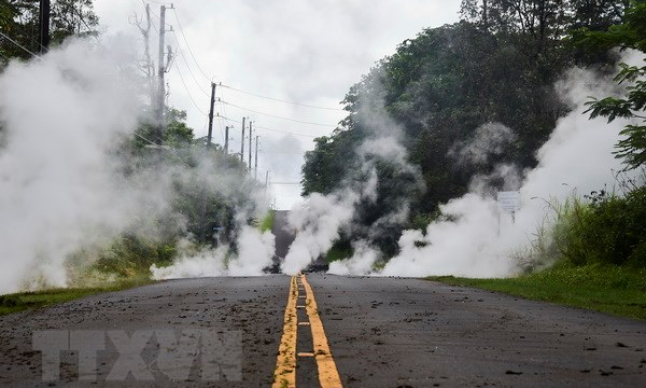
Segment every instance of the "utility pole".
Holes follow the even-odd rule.
[[[151,20],[150,4],[145,4],[146,22],[144,27],[143,21],[137,20],[137,26],[144,39],[144,58],[145,64],[143,65],[143,69],[146,75],[146,79],[149,84],[150,100],[151,108],[156,109],[155,88],[155,71],[150,52],[150,33],[152,25]]]
[[[158,53],[158,67],[157,108],[157,127],[155,143],[160,146],[163,144],[163,135],[165,128],[164,116],[165,112],[165,87],[164,78],[166,70],[165,57],[164,59],[165,33],[166,30],[165,19],[166,8],[163,4],[160,8],[159,46]]]
[[[50,0],[40,0],[40,34],[39,38],[40,52],[41,55],[46,53],[48,50],[50,39],[49,35],[50,17]]]
[[[210,104],[209,123],[207,141],[207,148],[211,148],[212,138],[213,121],[214,115],[214,108],[215,98],[216,88],[216,84],[212,82],[211,85],[211,99]]]
[[[268,192],[269,174],[269,170],[267,170],[266,173],[265,185],[264,190],[264,197],[266,206],[269,208]]]
[[[253,132],[252,123],[253,123],[250,119],[249,126],[249,160],[248,167],[250,171],[252,168],[252,148]]]
[[[229,141],[229,126],[226,126],[225,129],[225,135],[224,154],[227,155],[228,155]]]
[[[245,127],[246,117],[243,117],[242,120],[242,128],[241,147],[240,159],[244,164],[244,152],[245,132]]]
[[[258,180],[257,179],[258,167],[258,148],[259,150],[258,144],[259,136],[256,136],[256,141],[255,158],[254,175],[254,179]]]

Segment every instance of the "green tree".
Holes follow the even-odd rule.
[[[463,22],[425,30],[416,37],[401,43],[394,54],[381,60],[356,84],[351,87],[344,101],[348,115],[331,136],[316,139],[315,149],[307,153],[303,170],[303,195],[314,192],[329,193],[362,178],[360,163],[375,163],[379,179],[377,201],[364,201],[358,205],[352,237],[368,238],[388,255],[392,254],[402,225],[384,224],[381,232],[375,230],[380,220],[406,201],[410,202],[410,227],[422,225],[417,220],[428,220],[437,214],[438,205],[467,192],[474,176],[490,176],[501,163],[513,164],[522,169],[536,166],[535,153],[548,138],[558,119],[568,112],[552,85],[574,64],[604,66],[614,59],[599,49],[590,55],[588,50],[571,44],[565,34],[568,29],[583,25],[592,30],[622,20],[624,1],[538,0],[474,0],[463,2]],[[401,142],[408,151],[409,163],[419,168],[420,175],[406,176],[382,161],[369,158],[360,160],[355,151],[365,139],[384,134],[375,132],[372,121],[387,115],[402,131]],[[455,147],[479,135],[478,128],[493,122],[512,128],[514,141],[506,142],[503,152],[490,155],[483,163],[468,163],[456,156]],[[498,187],[505,183],[500,179],[491,178],[491,186]],[[340,241],[341,246],[349,246],[348,241]]]
[[[0,0],[0,31],[25,48],[24,49],[7,39],[0,37],[0,58],[20,58],[27,59],[32,56],[25,49],[32,53],[36,54],[40,52],[39,35],[39,0]],[[85,36],[97,34],[98,18],[94,12],[92,0],[52,0],[50,19],[50,37],[52,46],[58,45],[71,36]]]
[[[607,117],[609,123],[619,117],[640,120],[641,124],[628,124],[620,133],[623,137],[617,144],[616,157],[622,159],[628,169],[634,169],[646,165],[646,116],[643,112],[646,108],[646,66],[632,66],[621,64],[621,69],[615,80],[620,84],[626,84],[626,94],[622,96],[611,96],[600,99],[594,99],[588,102],[590,117],[594,118],[600,116]],[[617,47],[623,49],[634,49],[646,53],[646,2],[642,0],[634,0],[626,13],[624,23],[612,26],[607,31],[601,32],[597,31],[579,30],[574,35],[575,39],[584,47],[600,47],[606,49]]]

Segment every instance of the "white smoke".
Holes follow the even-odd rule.
[[[466,141],[458,143],[451,149],[449,154],[463,163],[474,165],[481,165],[487,163],[492,155],[499,155],[504,151],[506,146],[517,139],[517,135],[508,127],[500,123],[488,123],[477,128],[472,138]]]
[[[330,263],[328,273],[342,276],[353,275],[364,276],[372,273],[374,264],[380,259],[380,253],[364,241],[361,240],[353,244],[353,248],[354,252],[352,257],[346,260],[337,260]]]
[[[451,216],[452,220],[430,223],[424,236],[418,231],[405,231],[399,242],[401,253],[388,262],[379,275],[390,276],[408,276],[451,275],[469,277],[504,277],[512,275],[519,269],[517,255],[530,250],[537,231],[551,214],[548,203],[560,202],[577,193],[588,193],[614,183],[614,173],[622,168],[621,161],[616,159],[612,153],[620,132],[627,120],[618,120],[608,125],[605,119],[588,120],[584,104],[591,95],[603,96],[616,92],[616,86],[611,80],[601,80],[592,72],[576,69],[568,74],[565,81],[557,85],[563,99],[571,103],[572,112],[558,121],[557,125],[550,138],[538,151],[538,167],[524,174],[524,179],[520,188],[522,207],[515,215],[515,223],[511,223],[511,214],[499,209],[494,199],[480,194],[481,187],[476,186],[478,190],[441,206],[442,214]],[[512,178],[512,187],[519,179],[514,169],[500,166],[500,172]]]
[[[340,230],[352,230],[352,223],[358,205],[361,201],[376,202],[378,195],[378,179],[376,165],[377,161],[385,161],[398,169],[398,173],[406,173],[417,177],[418,171],[406,161],[407,152],[398,140],[399,131],[391,128],[397,128],[393,121],[372,110],[369,116],[372,131],[377,136],[366,139],[356,150],[362,168],[345,181],[341,189],[325,196],[315,192],[307,198],[304,204],[292,209],[289,218],[289,225],[296,230],[296,236],[281,266],[281,272],[288,274],[297,273],[328,252],[340,236]],[[395,212],[387,214],[372,225],[374,230],[378,226],[390,223],[400,223],[408,217],[408,202],[404,201]],[[364,268],[360,264],[355,268]]]
[[[246,225],[242,227],[240,236],[237,241],[240,246],[238,256],[230,256],[229,246],[223,245],[213,250],[205,249],[198,252],[188,252],[183,254],[169,267],[157,267],[154,263],[151,269],[153,279],[165,279],[199,277],[236,276],[258,276],[263,274],[263,270],[272,264],[272,257],[274,253],[274,236],[269,232],[262,233],[254,228]],[[185,248],[189,249],[190,243],[185,243]]]
[[[330,264],[330,273],[343,274],[420,277],[435,275],[449,275],[469,277],[505,277],[515,274],[519,269],[518,258],[530,252],[538,230],[548,224],[553,213],[552,204],[578,194],[585,194],[615,183],[615,173],[622,168],[621,161],[616,159],[612,153],[620,131],[629,121],[619,119],[609,125],[604,118],[589,121],[584,103],[592,96],[604,96],[621,92],[612,80],[601,78],[589,71],[574,69],[556,86],[562,97],[572,108],[571,113],[559,120],[550,138],[537,152],[538,166],[521,174],[515,166],[498,165],[490,176],[475,176],[471,184],[471,192],[440,206],[443,218],[428,225],[424,233],[418,230],[405,230],[399,240],[400,252],[378,271],[374,265],[382,260],[380,253],[363,242],[354,243],[354,257]],[[490,156],[503,152],[505,145],[517,137],[509,128],[494,123],[480,127],[474,138],[455,147],[451,153],[464,163],[479,164],[486,162]],[[492,178],[504,179],[504,190],[520,190],[522,207],[515,215],[513,223],[511,214],[499,208],[487,182]],[[629,63],[640,63],[641,55],[631,54],[623,60]]]
[[[313,261],[323,254],[327,253],[339,236],[339,229],[347,226],[353,217],[356,204],[361,199],[361,195],[349,190],[345,190],[341,193],[325,196],[315,193],[310,196],[305,204],[291,210],[289,216],[289,225],[297,230],[296,239],[291,245],[287,255],[281,266],[281,271],[286,274],[295,274],[305,268]],[[366,195],[370,196],[374,194],[367,190]]]
[[[123,143],[130,141],[144,111],[141,79],[134,75],[136,56],[122,50],[123,40],[112,44],[108,40],[99,45],[86,41],[73,40],[41,57],[26,62],[12,61],[0,75],[0,237],[0,263],[4,269],[0,275],[0,294],[47,287],[64,287],[70,284],[71,266],[70,257],[82,251],[92,252],[110,245],[114,238],[125,232],[143,236],[158,236],[163,229],[179,233],[186,232],[186,217],[172,207],[178,202],[176,185],[199,189],[193,196],[208,193],[233,203],[241,218],[235,221],[238,230],[237,256],[232,256],[223,249],[196,253],[192,263],[187,255],[181,261],[186,268],[172,274],[173,268],[157,269],[156,276],[160,274],[195,276],[206,274],[259,275],[271,261],[274,237],[244,226],[256,209],[262,209],[264,198],[257,185],[237,169],[217,165],[213,158],[204,158],[198,151],[185,156],[195,161],[196,167],[191,169],[173,149],[166,150],[164,158],[175,161],[162,170],[144,167],[123,174],[133,163],[123,156]],[[73,265],[87,265],[97,257],[90,254],[76,261]]]
[[[76,247],[89,242],[88,227],[108,233],[124,227],[127,220],[124,216],[133,209],[130,201],[120,195],[119,186],[112,174],[113,165],[106,157],[116,140],[135,127],[140,104],[132,90],[132,81],[118,70],[118,63],[110,52],[76,41],[31,62],[12,62],[0,76],[0,116],[6,144],[0,155],[0,233],[0,259],[4,269],[0,275],[0,294],[34,286],[36,282],[51,286],[67,286],[64,260]]]

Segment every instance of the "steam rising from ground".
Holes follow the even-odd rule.
[[[296,274],[328,252],[340,235],[340,231],[356,232],[353,220],[356,214],[356,209],[360,202],[374,203],[378,198],[378,182],[377,163],[386,162],[395,167],[399,174],[420,178],[418,169],[408,163],[406,150],[399,142],[400,131],[395,123],[388,117],[384,116],[382,107],[379,102],[367,104],[361,114],[370,125],[374,135],[364,141],[356,151],[359,158],[359,170],[343,184],[342,188],[326,196],[316,193],[308,197],[306,203],[295,208],[290,212],[289,225],[297,231],[295,240],[292,244],[284,261],[281,265],[281,272],[288,274]],[[403,200],[395,210],[376,220],[366,234],[370,234],[389,224],[399,224],[407,220],[409,208],[408,200]]]
[[[587,115],[583,113],[588,96],[603,96],[619,92],[612,80],[602,80],[589,71],[574,69],[557,87],[563,99],[571,105],[572,112],[560,120],[550,138],[537,153],[539,164],[535,169],[521,173],[514,166],[500,165],[495,168],[493,176],[505,179],[505,190],[521,190],[522,209],[516,213],[513,224],[511,214],[499,209],[487,183],[489,177],[475,176],[471,185],[471,192],[440,207],[444,217],[428,225],[424,233],[418,230],[405,230],[399,241],[400,252],[379,270],[375,270],[375,264],[381,260],[381,254],[364,241],[354,242],[354,256],[349,259],[331,263],[329,273],[342,274],[420,277],[434,275],[451,275],[469,277],[507,277],[519,272],[519,261],[534,254],[532,247],[538,230],[550,224],[553,214],[552,204],[564,200],[573,195],[590,193],[616,183],[614,174],[622,168],[620,161],[614,158],[612,153],[620,131],[628,121],[618,119],[610,125],[603,119],[589,120]],[[456,145],[451,154],[465,163],[479,164],[487,161],[490,156],[503,152],[505,145],[517,138],[512,130],[499,124],[487,124],[480,128],[472,141]],[[309,228],[305,233],[321,236],[320,230]],[[378,138],[372,142],[386,145],[386,139]],[[310,211],[316,213],[316,202],[310,202]],[[628,62],[642,60],[634,57],[623,59]],[[299,235],[297,239],[306,240],[311,237]],[[326,237],[335,235],[326,230]],[[406,159],[405,152],[399,157]],[[352,218],[346,214],[345,219]]]
[[[78,252],[108,246],[114,238],[124,232],[155,235],[161,231],[154,220],[171,211],[173,184],[200,181],[212,192],[228,198],[243,192],[253,192],[253,185],[241,181],[239,172],[235,176],[213,175],[226,170],[198,158],[198,166],[189,171],[178,163],[159,174],[143,170],[124,175],[125,162],[121,153],[123,144],[131,140],[143,110],[139,80],[131,71],[135,58],[109,42],[100,47],[85,41],[72,41],[40,58],[25,62],[12,61],[0,77],[0,197],[0,260],[3,270],[0,274],[0,294],[44,287],[66,287],[70,281],[71,265],[70,256]],[[229,274],[259,275],[273,253],[273,239],[248,228],[241,228],[237,256],[224,257],[220,250],[201,254],[218,257],[212,267],[227,265]],[[170,221],[164,228],[182,232],[186,226],[181,214],[169,214],[161,218]],[[241,220],[249,217],[249,203],[238,205]],[[196,275],[218,273],[218,270],[199,270]],[[79,265],[83,266],[93,259],[86,257]],[[175,275],[171,269],[164,269],[167,276]]]
[[[244,225],[237,243],[241,244],[238,257],[232,257],[229,250],[229,246],[224,245],[212,250],[206,249],[196,252],[185,253],[171,266],[158,268],[155,264],[151,269],[154,279],[187,278],[194,277],[229,276],[257,276],[262,274],[264,269],[272,264],[272,257],[274,253],[274,236],[269,232],[262,233],[252,227]],[[191,247],[185,247],[188,251]]]
[[[521,190],[522,207],[512,224],[510,213],[498,209],[494,199],[477,192],[470,193],[441,207],[442,213],[457,218],[456,222],[436,222],[428,225],[425,237],[418,231],[406,231],[399,241],[401,253],[387,264],[380,274],[405,276],[448,275],[471,277],[506,277],[519,270],[518,257],[531,255],[532,242],[537,232],[553,213],[550,203],[560,202],[577,193],[588,193],[614,183],[613,171],[621,169],[620,161],[611,154],[625,121],[618,121],[608,125],[604,119],[589,120],[583,105],[590,95],[607,95],[614,92],[614,84],[603,82],[589,72],[577,69],[570,72],[565,81],[557,85],[563,98],[572,104],[572,112],[558,121],[557,125],[550,138],[538,151],[539,165],[533,170],[525,172]]]
[[[186,234],[186,219],[172,210],[174,184],[195,184],[203,191],[236,201],[236,240],[212,250],[197,251],[188,234],[178,245],[181,255],[172,266],[150,268],[155,278],[233,275],[259,275],[271,264],[274,251],[273,235],[245,225],[264,198],[249,181],[196,154],[197,167],[189,169],[176,162],[160,175],[143,170],[124,175],[124,161],[119,152],[121,144],[132,136],[142,112],[136,78],[130,76],[122,53],[76,41],[28,63],[14,62],[0,75],[0,117],[2,141],[0,152],[0,263],[4,269],[0,275],[0,293],[70,284],[71,256],[82,250],[99,249],[124,232],[156,235],[164,232],[154,220],[165,219],[164,228]],[[539,167],[520,173],[514,166],[498,165],[493,174],[505,179],[505,190],[520,190],[523,204],[513,225],[509,214],[499,210],[487,184],[488,177],[475,177],[469,194],[440,206],[443,214],[451,217],[429,224],[425,232],[406,230],[399,241],[400,253],[378,271],[373,268],[383,257],[367,240],[355,241],[353,258],[330,265],[330,273],[417,276],[437,275],[482,276],[509,276],[517,270],[518,257],[529,253],[535,233],[549,218],[548,202],[599,189],[614,179],[612,172],[622,168],[611,152],[625,121],[618,120],[609,126],[604,120],[589,120],[582,113],[588,95],[605,96],[615,91],[615,84],[603,82],[589,72],[574,69],[558,87],[573,112],[560,120],[548,142],[538,151]],[[409,164],[405,148],[400,144],[397,126],[377,109],[362,113],[373,133],[357,150],[361,166],[353,178],[331,195],[312,194],[304,206],[291,211],[289,224],[299,232],[280,270],[288,274],[296,273],[327,252],[342,233],[354,234],[359,226],[353,224],[358,204],[377,202],[379,185],[377,163],[386,162],[399,173],[421,181],[418,169]],[[483,125],[472,142],[457,145],[451,153],[465,162],[478,164],[503,151],[506,144],[516,139],[512,129],[496,124]],[[408,218],[409,204],[404,198],[387,214],[360,233],[368,238],[389,225],[400,224]]]
[[[500,123],[487,123],[477,129],[474,137],[468,141],[456,144],[450,151],[451,155],[463,163],[478,165],[486,163],[492,155],[499,155],[503,153],[507,145],[517,139],[517,135],[511,129]]]
[[[6,138],[6,148],[0,152],[0,232],[2,239],[0,254],[3,270],[0,276],[0,293],[38,286],[32,282],[42,281],[49,286],[66,286],[65,258],[75,247],[98,240],[102,234],[124,227],[126,223],[124,215],[133,209],[130,200],[119,195],[119,184],[112,176],[113,165],[106,158],[114,139],[135,127],[139,104],[127,79],[117,69],[115,59],[85,44],[77,42],[69,45],[62,51],[54,51],[42,59],[24,63],[12,62],[0,77],[0,115]],[[89,227],[94,233],[86,233]]]

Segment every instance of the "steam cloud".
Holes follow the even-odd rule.
[[[142,112],[136,78],[125,70],[124,55],[117,50],[98,48],[84,41],[73,41],[41,58],[26,62],[12,62],[0,76],[0,117],[2,140],[0,151],[0,228],[0,263],[6,268],[0,275],[0,293],[54,286],[65,287],[70,281],[69,256],[82,249],[103,246],[123,232],[135,229],[139,233],[159,234],[155,227],[142,222],[152,213],[170,212],[173,182],[201,182],[207,190],[230,199],[251,191],[249,202],[263,204],[264,195],[253,190],[254,183],[242,181],[211,161],[201,160],[191,172],[177,165],[164,174],[124,176],[117,148],[136,129]],[[530,250],[534,233],[549,217],[545,202],[564,199],[575,192],[586,193],[600,188],[614,179],[612,172],[622,168],[611,152],[625,121],[617,120],[610,126],[603,119],[591,120],[582,114],[587,96],[617,93],[616,86],[586,71],[574,69],[558,87],[564,100],[570,102],[573,112],[561,119],[548,141],[538,152],[538,168],[521,173],[514,166],[498,165],[493,174],[506,180],[506,189],[521,191],[522,207],[512,224],[510,215],[499,210],[486,184],[487,177],[475,177],[470,192],[441,206],[442,213],[453,219],[430,223],[425,232],[405,230],[399,241],[400,253],[378,271],[373,266],[383,258],[365,239],[354,242],[354,257],[331,264],[330,273],[349,275],[413,276],[442,275],[475,276],[511,276],[517,269],[517,256]],[[385,160],[400,172],[419,179],[419,171],[407,162],[406,149],[400,144],[398,127],[376,110],[362,112],[373,134],[356,150],[360,160],[359,179],[349,179],[342,188],[329,195],[313,194],[289,215],[289,225],[299,231],[280,269],[290,275],[303,269],[331,248],[342,232],[353,233],[357,204],[377,201],[379,182],[376,163]],[[178,244],[181,256],[171,267],[151,267],[153,277],[160,279],[177,277],[259,275],[271,264],[275,241],[269,232],[262,233],[244,222],[257,207],[240,203],[237,217],[238,233],[234,248],[223,244],[213,250],[196,251],[188,236]],[[499,152],[516,137],[511,129],[492,122],[481,127],[472,141],[457,145],[451,153],[462,162],[480,164]],[[362,234],[369,236],[381,227],[406,221],[410,204],[404,199]],[[167,215],[178,230],[186,229],[180,214]],[[627,62],[642,60],[633,55]]]
[[[587,193],[613,184],[616,172],[622,170],[621,161],[614,158],[612,153],[620,131],[628,122],[618,119],[609,126],[604,119],[588,120],[584,104],[591,95],[602,96],[620,92],[611,80],[604,80],[588,70],[574,69],[567,74],[566,80],[556,85],[561,96],[572,108],[571,113],[559,120],[550,138],[537,152],[539,163],[535,169],[521,173],[515,166],[498,165],[490,177],[475,176],[471,185],[471,192],[440,206],[443,215],[451,217],[430,223],[423,234],[420,230],[405,230],[399,241],[400,252],[378,271],[373,266],[382,259],[380,253],[364,241],[354,242],[354,255],[349,259],[335,262],[330,265],[329,273],[344,275],[362,275],[419,277],[434,275],[451,275],[469,277],[508,277],[519,271],[519,257],[526,257],[532,254],[532,243],[538,230],[551,222],[550,203],[562,201],[578,193]],[[463,163],[480,164],[504,150],[504,146],[517,138],[512,130],[500,124],[490,123],[479,128],[471,141],[457,144],[450,154]],[[522,209],[515,214],[514,224],[510,214],[498,208],[487,182],[492,177],[504,178],[504,190],[521,190]],[[623,61],[634,64],[643,59],[636,54],[631,52]],[[317,203],[323,202],[320,198],[309,202],[310,212],[317,213]],[[406,155],[403,151],[396,157],[390,154],[390,159],[405,160]],[[302,232],[322,235],[317,229],[311,228]],[[375,144],[388,144],[386,139],[377,137]],[[300,236],[296,239],[307,240],[312,236]],[[325,236],[335,236],[328,229]]]
[[[0,229],[3,241],[0,245],[0,259],[4,269],[0,275],[0,293],[34,288],[41,282],[48,286],[66,286],[65,258],[77,247],[97,241],[103,233],[109,234],[126,226],[125,214],[134,209],[129,199],[121,196],[119,184],[112,176],[113,163],[106,157],[114,139],[135,127],[139,104],[127,78],[117,70],[116,59],[105,52],[80,42],[75,42],[42,58],[25,63],[12,62],[0,76],[0,117],[5,134],[5,147],[0,154]]]
[[[101,46],[80,40],[73,40],[42,57],[26,62],[12,61],[0,76],[0,215],[0,262],[4,269],[0,275],[0,294],[49,287],[65,287],[69,285],[74,265],[85,266],[93,260],[91,253],[73,265],[69,257],[81,251],[90,252],[110,245],[114,238],[126,232],[153,236],[162,232],[152,219],[168,220],[164,228],[186,233],[185,221],[181,214],[172,214],[173,184],[199,182],[207,191],[239,202],[237,255],[231,255],[224,246],[212,252],[200,252],[191,257],[187,255],[173,267],[152,270],[158,278],[173,277],[184,274],[195,276],[224,273],[239,275],[261,275],[263,267],[271,263],[274,237],[243,226],[254,209],[263,208],[263,196],[254,191],[254,183],[233,174],[196,153],[197,167],[192,169],[172,165],[160,175],[144,170],[123,174],[126,164],[119,148],[131,138],[140,121],[143,110],[141,81],[134,74],[135,57],[122,49],[123,44],[106,42]],[[238,198],[246,198],[257,206],[251,206]],[[204,259],[208,256],[214,261],[207,263]]]

